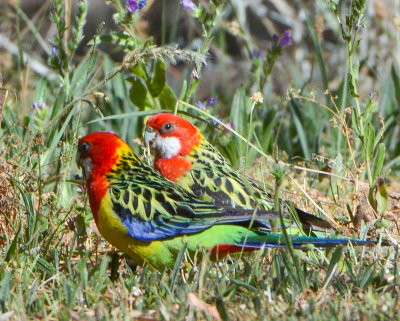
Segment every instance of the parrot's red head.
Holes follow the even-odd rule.
[[[155,150],[156,154],[156,158],[165,158],[169,159],[178,156],[185,156],[191,152],[195,146],[199,145],[201,137],[200,132],[190,122],[183,118],[173,114],[167,113],[160,113],[149,118],[146,125],[145,139],[145,143]]]
[[[86,182],[88,191],[90,204],[95,221],[97,222],[97,213],[102,200],[108,189],[109,185],[105,176],[110,173],[112,169],[118,161],[122,153],[131,151],[130,147],[119,137],[117,135],[105,132],[93,132],[79,139],[78,144],[78,149],[76,159],[78,166],[82,168],[83,176]]]
[[[122,151],[131,151],[130,147],[119,137],[114,134],[106,132],[93,132],[79,139],[78,144],[78,148],[76,160],[79,167],[82,167],[84,179],[88,181],[95,176],[99,177],[108,174],[119,158]]]
[[[168,113],[160,113],[149,118],[146,125],[145,137],[144,137],[146,145],[149,145],[155,152],[155,162],[154,167],[165,177],[173,181],[175,181],[182,176],[192,167],[192,162],[185,158],[195,147],[199,145],[202,136],[198,130],[188,121],[181,117]]]

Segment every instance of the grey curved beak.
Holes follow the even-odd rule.
[[[85,180],[86,181],[90,178],[93,168],[92,162],[90,158],[89,157],[83,158],[82,157],[81,153],[78,151],[76,155],[76,162],[78,166],[78,168],[82,168],[82,173]]]
[[[155,140],[157,136],[157,134],[151,127],[147,127],[145,132],[144,137],[145,145],[148,146],[152,144]]]
[[[76,156],[76,163],[78,167],[79,168],[83,167],[82,166],[81,161],[81,155],[79,151],[77,151]]]

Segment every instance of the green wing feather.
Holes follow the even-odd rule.
[[[212,145],[202,138],[200,145],[195,148],[192,153],[186,156],[194,165],[190,172],[189,177],[185,177],[178,183],[193,191],[197,195],[206,193],[212,197],[216,204],[227,204],[233,202],[237,205],[244,208],[253,208],[257,205],[266,210],[271,210],[273,205],[262,188],[249,179],[246,180],[245,176],[237,171]]]
[[[237,206],[245,208],[254,208],[258,205],[261,209],[272,210],[273,206],[270,195],[248,177],[238,172],[203,136],[199,145],[195,148],[192,153],[186,156],[194,165],[190,171],[177,181],[179,184],[203,199],[212,199],[216,205],[225,206]],[[295,222],[297,219],[296,214],[303,225],[303,228],[312,226],[324,229],[332,227],[330,223],[316,216],[303,211],[297,208],[296,211],[285,211],[295,216]],[[293,207],[290,202],[286,202],[285,206]]]
[[[223,208],[211,203],[202,200],[180,186],[166,179],[152,168],[140,162],[130,153],[122,155],[120,161],[107,177],[107,181],[110,185],[109,191],[114,211],[126,227],[129,235],[136,239],[146,242],[186,234],[198,233],[214,225],[231,224],[248,226],[252,220],[256,223],[252,226],[269,229],[268,219],[276,218],[276,214],[268,210],[261,211],[252,217],[254,210],[238,208]]]
[[[242,175],[234,168],[230,164],[214,147],[203,138],[199,146],[195,148],[193,152],[186,156],[194,165],[187,176],[178,181],[180,185],[184,186],[190,190],[198,196],[204,197],[204,194],[210,195],[216,204],[225,205],[236,205],[245,208],[255,208],[257,205],[266,210],[271,210],[272,206],[271,202],[263,198],[262,193],[265,193],[260,187],[250,180],[245,182]],[[247,187],[251,185],[251,190]]]

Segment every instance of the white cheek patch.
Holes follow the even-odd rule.
[[[159,136],[155,141],[153,147],[155,149],[159,152],[162,158],[166,158],[169,159],[175,156],[179,153],[181,149],[181,145],[179,139],[175,137],[166,137],[164,138]]]

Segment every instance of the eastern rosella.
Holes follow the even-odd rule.
[[[82,137],[78,142],[77,163],[82,169],[89,197],[89,201],[95,222],[100,232],[107,241],[130,256],[139,263],[146,261],[158,269],[173,266],[177,256],[186,243],[186,248],[190,255],[202,248],[215,256],[221,256],[227,253],[256,250],[265,247],[285,247],[283,235],[268,232],[269,211],[258,211],[254,218],[248,213],[254,211],[238,208],[224,208],[199,199],[193,194],[166,178],[136,157],[128,145],[115,134],[103,132],[95,132]],[[290,235],[290,239],[295,247],[301,247],[306,244],[314,244],[319,247],[329,247],[350,242],[346,239],[328,239]],[[351,240],[355,244],[367,244],[372,242],[367,241]]]
[[[237,206],[248,209],[254,208],[257,204],[261,209],[271,210],[273,205],[267,192],[248,177],[242,174],[231,165],[204,137],[195,126],[182,117],[168,113],[160,113],[149,118],[146,125],[145,134],[145,144],[150,146],[155,152],[154,168],[167,178],[192,192],[197,196],[204,199],[211,198],[215,204]],[[314,215],[305,212],[296,208],[297,215],[305,228],[316,227],[325,229],[333,227],[328,222]]]

